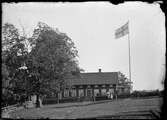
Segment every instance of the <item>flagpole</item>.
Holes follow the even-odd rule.
[[[131,54],[130,50],[131,52],[130,47],[130,38],[129,25],[129,19],[128,22],[122,26],[120,28],[116,29],[115,36],[116,39],[122,37],[123,37],[123,36],[128,34],[128,42],[129,56],[129,75],[130,89],[130,93],[132,90],[131,82],[132,84],[131,79]]]
[[[130,79],[130,84],[131,84],[131,54],[130,54],[130,36],[129,33],[131,33],[128,31],[128,48],[129,48],[129,79]],[[129,26],[129,20],[128,20],[128,26]],[[129,29],[128,30],[129,30]],[[130,87],[131,87],[131,86]]]

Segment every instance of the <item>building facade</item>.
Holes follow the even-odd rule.
[[[60,100],[61,98],[74,97],[87,97],[98,96],[102,96],[106,95],[108,91],[113,94],[119,94],[130,93],[130,88],[131,88],[129,84],[123,84],[119,82],[119,72],[101,72],[101,69],[99,69],[99,72],[89,73],[80,73],[79,75],[75,76],[72,75],[67,77],[66,79],[66,83],[71,87],[66,88],[59,96]]]

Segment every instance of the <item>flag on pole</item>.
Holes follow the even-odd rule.
[[[126,24],[116,30],[115,35],[116,40],[117,39],[129,33],[129,29],[128,26],[129,22],[126,23]]]

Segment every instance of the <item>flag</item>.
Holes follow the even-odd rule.
[[[115,35],[115,37],[116,39],[121,37],[129,33],[129,29],[128,26],[129,22],[126,23],[126,24],[116,30]]]

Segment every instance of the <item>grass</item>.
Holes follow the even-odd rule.
[[[102,103],[82,106],[78,106],[64,107],[61,108],[60,106],[62,106],[66,104],[52,105],[47,105],[39,109],[34,108],[30,109],[25,109],[16,111],[12,113],[11,114],[11,118],[18,118],[33,119],[42,118],[59,119],[64,118],[62,119],[73,118],[87,118],[101,116],[110,115],[114,115],[116,114],[131,111],[129,112],[138,111],[146,111],[155,110],[160,111],[160,107],[162,102],[162,98],[150,98],[146,99],[122,99],[115,101],[117,100],[110,102],[104,102]],[[68,103],[69,105],[73,103]],[[78,104],[80,103],[76,103],[74,104]]]

